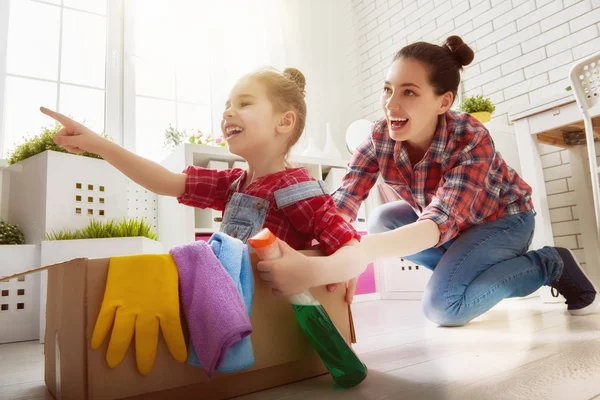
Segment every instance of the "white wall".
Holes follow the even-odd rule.
[[[381,116],[378,101],[384,75],[394,54],[406,44],[422,40],[440,44],[450,35],[459,34],[475,51],[475,61],[463,72],[465,95],[480,94],[491,97],[497,106],[495,117],[507,122],[507,112],[515,105],[531,102],[558,91],[562,91],[569,85],[567,77],[569,68],[575,61],[600,49],[600,0],[451,0],[352,0],[354,16],[354,26],[357,33],[357,47],[358,67],[355,71],[354,95],[360,106],[362,118],[376,119]]]
[[[540,144],[539,148],[541,156],[551,221],[555,245],[572,249],[581,263],[585,264],[586,260],[579,222],[580,216],[578,212],[577,201],[574,185],[572,181],[572,172],[569,157],[569,151],[553,146]]]

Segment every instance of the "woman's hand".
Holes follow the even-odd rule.
[[[282,256],[276,260],[264,261],[260,261],[257,266],[258,271],[261,278],[272,286],[272,290],[275,295],[280,295],[287,296],[301,293],[313,287],[316,280],[319,269],[318,258],[312,257],[308,257],[295,250],[282,240],[278,240]]]
[[[57,112],[48,109],[44,107],[40,107],[41,112],[49,116],[63,125],[54,138],[54,142],[62,147],[69,152],[79,154],[86,151],[92,153],[98,154],[102,143],[105,139],[83,125]]]
[[[336,290],[338,286],[343,285],[345,285],[347,289],[346,293],[345,300],[348,304],[352,304],[353,298],[355,294],[358,277],[356,277],[346,282],[330,284],[327,285],[327,289],[330,293]]]

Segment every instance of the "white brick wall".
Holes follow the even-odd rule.
[[[571,180],[572,174],[568,151],[553,146],[543,145],[539,145],[539,150],[541,155],[549,207],[555,245],[572,249],[582,264],[586,262],[583,250],[583,244],[580,236],[581,230],[579,224],[579,218],[576,205],[577,201]]]
[[[459,34],[475,51],[475,62],[463,72],[464,93],[468,95],[480,93],[493,99],[497,107],[494,117],[508,121],[507,114],[511,108],[523,103],[535,102],[540,98],[565,89],[569,84],[567,76],[570,67],[575,61],[600,49],[600,0],[379,0],[352,0],[356,35],[358,44],[356,58],[359,63],[356,86],[360,113],[357,117],[376,119],[381,116],[378,97],[384,75],[394,54],[406,44],[422,40],[440,44],[450,34]]]

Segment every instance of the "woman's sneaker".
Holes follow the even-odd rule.
[[[568,306],[568,311],[573,315],[586,315],[594,312],[600,302],[600,296],[597,295],[597,291],[592,282],[588,277],[572,252],[568,249],[555,247],[557,251],[564,263],[563,271],[561,277],[550,286],[555,289],[565,298]]]

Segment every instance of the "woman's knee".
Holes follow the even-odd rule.
[[[389,231],[416,221],[418,218],[408,203],[398,201],[398,202],[387,203],[379,206],[372,211],[369,216],[367,226],[367,231],[371,234]]]
[[[448,327],[458,327],[466,325],[471,320],[465,314],[464,310],[459,301],[454,302],[450,301],[439,293],[431,290],[426,290],[424,293],[422,303],[423,314],[431,321],[441,326]]]

